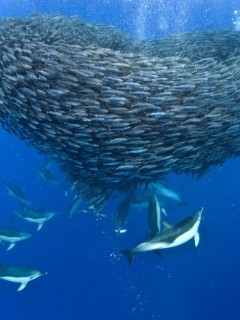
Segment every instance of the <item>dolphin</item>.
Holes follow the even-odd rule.
[[[16,243],[22,240],[24,240],[32,236],[32,234],[17,230],[13,229],[9,229],[4,227],[0,227],[0,242],[2,241],[10,243],[10,244],[7,249],[8,251],[14,247]]]
[[[59,185],[59,181],[57,179],[53,174],[50,169],[49,169],[45,167],[42,166],[38,168],[38,172],[40,176],[42,179],[55,185]]]
[[[116,217],[116,221],[117,229],[114,231],[120,234],[120,233],[124,233],[128,230],[123,226],[125,226],[127,215],[128,217],[130,207],[131,197],[132,196],[131,193],[125,197],[119,204],[117,208]]]
[[[15,211],[15,214],[27,221],[34,223],[37,223],[38,225],[37,231],[39,231],[42,227],[45,222],[55,216],[56,214],[55,212],[51,212],[40,209],[22,208],[22,209]]]
[[[166,214],[165,210],[162,210],[162,209],[157,198],[155,194],[152,194],[149,199],[148,212],[148,224],[149,230],[147,236],[148,238],[152,238],[158,234],[161,230],[161,215],[162,213]]]
[[[150,183],[149,186],[154,189],[155,193],[161,197],[162,196],[173,200],[177,202],[181,205],[188,204],[182,200],[178,193],[177,193],[173,190],[166,187],[162,184],[160,182],[156,182],[154,183]]]
[[[8,182],[6,185],[7,191],[8,189],[9,195],[10,195],[16,198],[25,204],[30,205],[32,204],[30,202],[27,198],[25,194],[20,187],[11,182]]]
[[[79,209],[83,202],[83,201],[82,197],[75,197],[71,202],[69,206],[69,210],[68,215],[69,218],[73,218],[72,217]]]
[[[131,209],[143,210],[147,208],[148,207],[148,203],[149,197],[147,192],[146,194],[146,189],[144,189],[138,188],[132,192],[131,201],[130,206],[131,204]]]
[[[20,285],[17,291],[20,291],[24,289],[28,283],[28,282],[33,280],[43,275],[47,275],[47,272],[42,272],[38,270],[30,268],[23,267],[17,266],[9,266],[2,264],[0,264],[0,279],[13,282],[20,283]]]
[[[52,162],[51,158],[46,156],[42,165],[38,167],[37,172],[38,170],[39,175],[42,179],[55,185],[59,185],[59,182],[57,178],[55,177],[50,169]]]
[[[195,246],[197,246],[199,242],[199,236],[198,229],[200,224],[202,212],[203,212],[203,207],[201,209],[185,219],[174,226],[168,228],[162,232],[151,239],[142,243],[141,243],[131,250],[120,250],[127,258],[130,266],[132,262],[133,258],[136,253],[151,251],[155,251],[160,249],[164,249],[173,247],[178,246],[188,241],[193,238],[195,242]]]

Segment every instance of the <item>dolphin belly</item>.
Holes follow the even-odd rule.
[[[21,283],[25,283],[31,280],[30,279],[29,277],[22,277],[6,276],[2,276],[1,279],[6,280],[12,282]]]
[[[12,242],[16,242],[21,240],[24,239],[26,238],[15,237],[13,236],[14,237],[6,236],[0,236],[0,241]]]

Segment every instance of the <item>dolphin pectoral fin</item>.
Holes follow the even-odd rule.
[[[7,251],[11,250],[15,245],[17,243],[14,242],[12,243],[8,246]]]
[[[121,250],[122,253],[127,257],[129,265],[130,266],[133,260],[134,255],[131,250]]]
[[[22,282],[20,286],[17,290],[18,291],[22,291],[26,286],[28,282]]]
[[[194,237],[195,245],[195,247],[197,247],[199,243],[200,237],[198,232],[197,232]]]
[[[39,223],[37,230],[38,231],[42,229],[44,223]]]
[[[165,208],[162,207],[161,209],[161,213],[162,213],[166,216],[167,216],[167,212],[166,212]]]

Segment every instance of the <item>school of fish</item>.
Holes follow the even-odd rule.
[[[223,162],[230,157],[239,155],[240,123],[239,119],[240,81],[239,33],[235,31],[211,31],[201,34],[195,33],[173,36],[165,39],[140,43],[135,43],[128,37],[111,27],[103,27],[93,24],[88,24],[76,17],[68,18],[55,15],[34,15],[27,18],[2,18],[0,25],[0,122],[5,129],[23,139],[29,145],[54,158],[71,181],[76,193],[89,199],[90,203],[98,209],[111,195],[113,190],[127,191],[132,190],[139,184],[147,184],[171,172],[202,175],[212,166]]]

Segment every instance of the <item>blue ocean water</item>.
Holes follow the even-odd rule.
[[[70,220],[66,219],[70,198],[64,191],[64,178],[54,164],[54,173],[61,182],[61,186],[55,186],[40,179],[36,169],[43,163],[44,157],[1,129],[0,134],[0,188],[1,192],[0,221],[1,225],[23,229],[32,232],[36,231],[36,227],[13,216],[14,211],[19,208],[19,201],[9,196],[5,185],[10,180],[22,187],[29,198],[36,206],[55,211],[59,214],[44,225],[43,229],[31,238],[16,245],[14,249],[8,252],[4,246],[0,247],[1,256],[0,261],[5,264],[32,266],[49,273],[28,284],[27,288],[20,292],[16,292],[17,284],[0,280],[0,310],[1,319],[14,320],[49,319],[117,319],[162,319],[166,320],[219,319],[238,319],[240,315],[240,283],[239,272],[240,260],[239,239],[240,211],[240,159],[233,159],[220,166],[213,168],[205,175],[199,179],[183,175],[178,176],[172,175],[168,178],[168,184],[190,204],[182,207],[172,206],[169,210],[172,222],[178,221],[203,206],[204,213],[200,228],[200,244],[196,249],[192,241],[182,246],[163,252],[163,258],[150,254],[138,255],[130,268],[119,249],[131,247],[139,243],[146,231],[146,212],[136,212],[129,217],[128,232],[119,237],[114,231],[114,221],[110,218],[97,218],[92,215],[77,214]],[[114,25],[137,39],[153,37],[160,37],[173,33],[184,32],[190,29],[214,29],[233,28],[234,11],[240,8],[240,1],[208,0],[175,1],[139,0],[68,1],[26,0],[1,0],[0,16],[25,15],[32,12],[78,15],[88,21]],[[114,207],[108,207],[108,216],[114,215]]]

